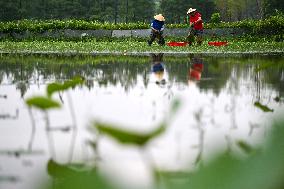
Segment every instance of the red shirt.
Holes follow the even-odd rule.
[[[190,16],[190,21],[191,23],[195,23],[199,18],[201,18],[202,15],[198,12],[196,12],[194,16]],[[197,30],[203,30],[203,21],[202,20],[198,22],[199,23],[194,24],[194,29]]]

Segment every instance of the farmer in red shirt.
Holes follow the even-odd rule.
[[[190,25],[191,29],[187,37],[188,42],[190,43],[194,42],[194,36],[196,36],[197,40],[197,44],[200,45],[202,44],[203,27],[203,23],[202,16],[199,12],[196,11],[196,9],[190,8],[187,13],[188,17],[189,17],[188,21]]]

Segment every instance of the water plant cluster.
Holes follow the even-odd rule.
[[[38,54],[78,54],[76,55],[83,54],[110,53],[118,53],[124,55],[131,54],[155,52],[166,52],[171,53],[171,52],[194,53],[222,53],[226,54],[235,53],[253,53],[276,52],[280,53],[284,51],[284,42],[271,42],[267,41],[255,42],[233,41],[229,42],[228,46],[217,47],[208,45],[208,41],[204,41],[204,43],[200,46],[173,47],[167,46],[159,46],[156,44],[152,46],[147,45],[146,41],[142,42],[138,41],[129,41],[127,40],[115,42],[98,42],[95,40],[91,40],[86,42],[83,41],[79,42],[51,41],[42,41],[20,42],[16,42],[6,41],[0,42],[1,53]]]

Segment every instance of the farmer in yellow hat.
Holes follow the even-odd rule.
[[[163,15],[161,14],[157,14],[159,15],[154,16],[154,19],[151,24],[151,31],[150,40],[148,41],[148,45],[151,46],[153,42],[154,42],[157,37],[158,40],[158,44],[162,46],[165,45],[165,41],[163,36],[163,32],[165,28],[165,19]]]
[[[203,34],[203,23],[202,16],[196,9],[190,8],[187,13],[188,17],[188,20],[187,20],[191,28],[191,29],[187,37],[188,42],[190,43],[194,42],[194,39],[196,35],[196,37],[198,46],[199,45],[201,45],[203,40],[202,36]]]

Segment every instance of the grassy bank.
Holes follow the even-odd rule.
[[[192,45],[194,46],[180,47],[158,46],[156,43],[151,46],[147,45],[146,41],[127,41],[129,40],[121,41],[108,42],[100,41],[93,40],[85,42],[76,42],[54,41],[42,41],[20,42],[14,42],[8,41],[0,42],[0,52],[3,53],[31,54],[45,54],[49,53],[66,54],[70,53],[73,54],[81,54],[104,53],[114,53],[127,54],[138,53],[153,52],[176,53],[273,53],[275,52],[280,53],[284,53],[284,42],[271,42],[267,41],[251,42],[232,40],[230,40],[228,46],[217,47],[208,45],[208,41],[204,41],[204,43],[200,46]]]

